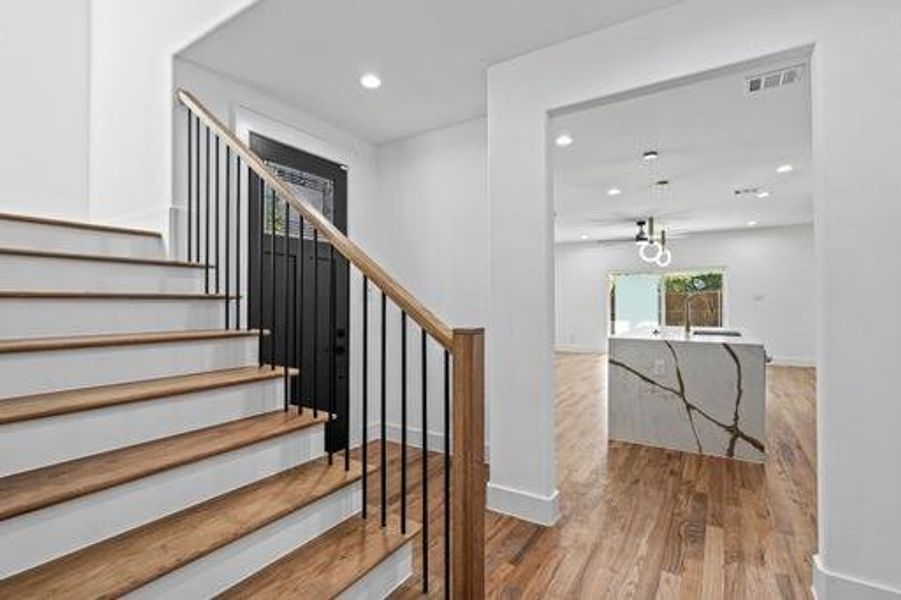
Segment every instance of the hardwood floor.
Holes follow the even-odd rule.
[[[767,464],[758,465],[615,442],[608,445],[606,435],[606,357],[591,355],[559,354],[557,358],[557,465],[562,517],[554,528],[544,528],[491,512],[486,517],[486,592],[490,598],[724,598],[733,599],[810,598],[811,557],[816,551],[815,372],[811,369],[769,367],[768,376]],[[430,500],[430,596],[442,596],[442,456],[434,455],[429,458]],[[421,509],[419,451],[412,448],[409,458],[409,514],[418,521]],[[399,491],[398,448],[390,445],[389,489]],[[393,596],[399,599],[421,596],[421,578],[417,575]],[[371,502],[378,499],[378,478],[370,477]]]

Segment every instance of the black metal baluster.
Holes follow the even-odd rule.
[[[304,230],[305,225],[303,215],[299,213],[299,255],[298,259],[299,267],[299,274],[298,278],[300,283],[298,338],[298,364],[300,368],[300,374],[297,386],[298,412],[303,413],[303,388],[308,374],[304,372],[304,325],[305,327],[304,310],[305,304],[303,291],[305,266],[305,245],[306,240]]]
[[[201,165],[200,158],[200,117],[195,115],[195,192],[194,196],[196,204],[194,214],[194,240],[195,247],[192,256],[194,261],[200,263],[200,201],[200,169]]]
[[[221,270],[220,255],[220,140],[218,134],[215,137],[215,244],[214,259],[215,293],[220,294],[220,274]]]
[[[231,194],[231,154],[230,147],[226,143],[225,186],[225,246],[224,250],[225,268],[224,282],[225,300],[225,326],[226,330],[230,329],[230,311],[231,307],[230,286],[231,271],[230,270],[230,247],[231,221],[230,217],[231,211],[231,206],[230,202]]]
[[[313,233],[313,323],[312,376],[313,387],[312,398],[314,418],[318,417],[319,392],[318,383],[318,373],[319,357],[318,353],[319,331],[319,289],[318,280],[319,268],[318,261],[319,251],[318,230],[314,228]]]
[[[210,238],[210,129],[206,126],[205,159],[205,196],[204,227],[205,231],[204,244],[204,263],[205,285],[205,293],[209,295]]]
[[[276,217],[278,196],[273,189],[273,194],[270,206],[270,275],[271,304],[270,321],[269,349],[270,369],[275,370],[275,334],[276,302],[276,246],[275,242],[277,230],[276,227]]]
[[[290,400],[290,387],[289,374],[290,366],[289,353],[291,328],[290,325],[290,309],[289,294],[291,290],[289,286],[290,276],[289,244],[290,234],[289,226],[290,220],[290,203],[285,198],[284,229],[284,283],[285,287],[284,302],[283,351],[284,411],[288,411]]]
[[[235,211],[236,215],[235,222],[235,277],[236,281],[235,286],[235,313],[236,329],[241,329],[241,297],[242,293],[241,286],[241,222],[242,218],[241,205],[241,175],[242,167],[240,155],[236,155],[236,184],[235,188],[236,204]],[[249,315],[247,320],[249,323]]]
[[[445,349],[444,354],[444,541],[444,598],[450,598],[451,585],[450,566],[451,523],[450,500],[451,463],[450,390],[449,368],[450,360],[449,350]]]
[[[428,593],[429,587],[429,556],[428,523],[428,506],[429,502],[428,489],[428,444],[427,393],[427,333],[423,328],[421,336],[422,402],[422,495],[422,552],[423,586],[424,593]]]
[[[193,215],[193,133],[193,124],[192,113],[189,108],[187,111],[187,187],[188,191],[187,200],[187,247],[186,260],[191,263],[192,257],[192,237]]]
[[[406,312],[402,310],[401,319],[401,533],[406,533],[407,519],[407,316]]]
[[[292,313],[294,317],[293,338],[293,354],[294,360],[292,364],[297,363],[298,373],[295,378],[294,389],[294,397],[297,403],[298,409],[298,414],[302,414],[302,407],[300,391],[302,370],[301,350],[302,346],[301,342],[302,336],[302,308],[298,314],[298,295],[301,284],[303,247],[303,220],[302,215],[298,212],[299,226],[299,230],[297,256],[295,259],[295,264],[293,284],[293,300]]]
[[[351,320],[350,309],[350,301],[344,303],[345,310],[344,331],[344,340],[345,346],[344,353],[346,364],[344,372],[347,374],[347,384],[348,395],[350,395],[350,376],[352,364],[350,348],[351,347],[350,334],[350,324]],[[350,404],[348,400],[346,415],[346,428],[344,454],[344,463],[345,471],[350,471],[350,433]],[[346,287],[346,292],[349,296],[351,270],[349,261],[347,261],[344,271],[346,275],[345,283]]]
[[[335,350],[336,310],[335,299],[336,293],[335,272],[335,260],[334,247],[331,243],[329,246],[329,352],[328,357],[329,379],[329,398],[328,407],[329,411],[328,422],[329,430],[334,437],[334,428],[336,404],[335,399],[336,387]],[[333,448],[330,444],[328,455],[329,465],[333,464]]]
[[[367,490],[368,474],[367,476],[368,462],[368,375],[368,322],[369,318],[368,303],[368,294],[369,288],[367,275],[363,275],[362,286],[363,301],[362,330],[362,409],[361,426],[362,440],[361,453],[363,474],[362,479],[362,518],[367,519],[367,503],[368,497]]]
[[[265,182],[259,177],[259,221],[258,225],[259,229],[258,246],[258,277],[257,286],[258,290],[257,301],[257,305],[259,336],[258,345],[259,367],[263,366],[264,325],[263,320],[263,267],[264,263],[263,248],[263,239],[265,232]]]
[[[381,315],[380,320],[381,324],[380,345],[380,417],[380,457],[381,467],[380,471],[381,485],[381,526],[385,527],[387,523],[387,478],[386,423],[387,419],[386,408],[386,293],[381,291]]]

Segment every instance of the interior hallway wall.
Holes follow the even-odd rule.
[[[487,122],[482,118],[378,146],[379,208],[378,242],[379,256],[394,275],[445,322],[454,327],[478,327],[487,324],[489,281],[489,239],[487,189]],[[430,342],[428,356],[428,427],[430,448],[440,448],[443,443],[443,383],[442,352],[438,345]],[[411,324],[408,333],[409,380],[408,387],[410,412],[408,416],[414,443],[419,444],[421,423],[420,330]],[[388,361],[389,382],[398,382],[400,377],[400,314],[392,309],[389,314]],[[400,421],[399,404],[395,403],[388,415],[388,437],[397,437]],[[397,386],[391,386],[389,393],[397,395]]]
[[[816,361],[816,282],[813,226],[801,225],[692,235],[672,240],[673,262],[667,269],[651,267],[639,258],[634,244],[607,245],[595,243],[559,244],[555,245],[556,343],[558,348],[579,351],[606,352],[609,327],[609,275],[618,272],[662,273],[711,267],[725,268],[724,313],[726,326],[746,328],[765,343],[767,352],[780,364],[812,366]]]
[[[173,132],[171,126],[174,100],[172,84],[172,60],[178,51],[258,0],[156,0],[152,3],[117,0],[91,0],[90,105],[89,211],[91,218],[113,223],[157,229],[168,233],[169,207],[173,204],[172,160]]]
[[[9,0],[0,3],[0,71],[4,81],[0,101],[2,145],[0,155],[3,175],[0,179],[0,211],[46,216],[85,219],[88,215],[88,105],[90,29],[89,0]]]

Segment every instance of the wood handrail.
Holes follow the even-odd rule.
[[[296,195],[290,187],[270,170],[259,156],[254,152],[189,92],[178,88],[177,99],[195,114],[237,154],[243,158],[246,164],[276,192],[306,219],[308,223],[329,241],[336,250],[358,269],[439,343],[453,353],[453,330],[425,306],[374,260],[339,230],[318,210]]]

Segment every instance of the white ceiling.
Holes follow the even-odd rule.
[[[486,113],[486,66],[673,4],[679,0],[456,0],[448,3],[435,0],[351,0],[331,1],[291,0],[264,0],[182,52],[180,57],[253,85],[377,144],[480,116]],[[361,74],[370,71],[379,73],[384,85],[375,92],[363,89],[357,82]]]
[[[746,76],[796,64],[798,60],[741,71],[553,118],[552,133],[570,133],[575,141],[571,146],[561,149],[552,144],[556,241],[613,240],[635,236],[635,219],[653,215],[673,238],[696,232],[745,228],[753,220],[761,227],[813,222],[813,178],[810,165],[811,140],[808,72],[805,66],[800,83],[748,95],[744,90]],[[769,198],[734,194],[735,189],[759,187],[772,193]],[[657,149],[661,157],[652,163],[641,161],[641,154],[648,149]],[[779,175],[775,169],[785,162],[795,166],[794,173]],[[672,183],[660,193],[652,183],[665,178]],[[612,186],[623,190],[619,197],[606,195]]]

